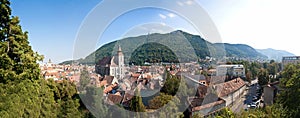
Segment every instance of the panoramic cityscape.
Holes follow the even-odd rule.
[[[292,13],[296,10],[295,1],[284,3],[280,1],[251,1],[244,0],[237,2],[230,1],[184,0],[149,1],[145,0],[100,0],[82,1],[78,0],[70,1],[28,1],[0,0],[0,37],[1,41],[0,46],[0,118],[30,117],[99,118],[200,118],[216,117],[221,118],[300,118],[300,57],[300,53],[294,42],[298,38],[291,29],[298,25],[294,20],[289,21],[295,25],[290,25],[287,20],[280,18],[273,21],[266,21],[278,17],[273,15],[281,5],[284,9],[277,15],[282,15],[286,12]],[[255,18],[246,21],[244,17],[250,18],[255,17],[266,18],[259,21]],[[289,29],[278,33],[275,29],[285,28]],[[298,19],[295,17],[285,15],[283,17]],[[276,28],[273,23],[277,24]]]

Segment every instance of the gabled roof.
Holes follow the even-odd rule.
[[[215,92],[217,92],[219,97],[222,97],[230,94],[236,91],[245,85],[245,83],[241,78],[237,78],[235,79],[234,79],[230,81],[223,83],[215,85],[213,85],[213,89],[217,91]]]
[[[114,84],[110,85],[103,90],[104,93],[106,94],[112,91],[112,90],[117,88],[118,86],[118,84]]]
[[[106,80],[108,85],[114,84],[112,82],[114,78],[114,76],[105,76],[103,80],[103,81]]]
[[[122,101],[123,106],[128,107],[131,99],[134,97],[134,91],[126,91]]]
[[[120,104],[123,98],[118,91],[116,94],[108,94],[108,102],[111,104]]]
[[[193,97],[189,97],[188,100],[190,104],[192,109],[191,110],[192,112],[197,111],[203,110],[205,109],[214,107],[220,104],[226,103],[224,102],[226,101],[222,99],[217,97],[218,96],[214,96],[217,98],[212,98],[212,100],[210,101],[206,101],[210,98],[203,98]]]

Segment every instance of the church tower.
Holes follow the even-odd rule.
[[[119,44],[117,54],[118,61],[117,59],[118,63],[119,79],[123,79],[123,78],[125,74],[124,69],[125,69],[124,66],[125,68],[124,61],[124,56],[122,52],[121,46]]]

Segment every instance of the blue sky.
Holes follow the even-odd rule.
[[[247,44],[256,48],[271,48],[289,51],[300,56],[300,51],[295,40],[299,40],[298,32],[300,25],[299,2],[296,0],[288,0],[284,2],[280,0],[219,0],[199,0],[195,1],[187,0],[179,0],[176,2],[180,5],[186,4],[188,5],[196,2],[204,8],[212,19],[216,26],[222,38],[222,42],[231,43],[240,43]],[[45,60],[51,59],[56,63],[73,58],[73,48],[76,37],[82,23],[86,17],[101,0],[18,0],[12,0],[11,4],[13,15],[20,17],[23,30],[29,31],[29,40],[34,50],[46,56]],[[105,43],[128,36],[149,32],[158,32],[162,33],[170,31],[170,29],[160,29],[154,25],[148,25],[148,29],[144,31],[138,29],[146,25],[142,24],[158,24],[176,29],[181,29],[194,34],[198,34],[191,24],[177,14],[166,10],[151,8],[141,8],[126,13],[120,16],[109,25],[97,44],[95,49]],[[118,5],[111,4],[111,10],[118,9]],[[109,13],[112,11],[103,11]],[[196,13],[197,15],[197,11],[190,11]]]
[[[79,28],[81,23],[85,17],[95,5],[99,3],[99,0],[90,0],[87,2],[83,0],[12,0],[11,3],[12,11],[13,15],[20,17],[22,29],[29,32],[29,39],[30,43],[34,50],[46,56],[46,60],[50,59],[55,62],[58,63],[65,60],[72,59],[73,45],[76,34]]]

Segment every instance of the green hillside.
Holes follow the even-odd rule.
[[[126,64],[132,64],[129,62],[140,62],[137,64],[144,62],[162,62],[166,61],[168,62],[172,62],[176,59],[181,62],[186,62],[195,61],[199,58],[205,58],[206,56],[219,57],[223,57],[226,53],[226,56],[234,57],[253,58],[265,58],[267,57],[259,53],[254,49],[248,45],[240,44],[228,44],[218,43],[214,44],[207,41],[198,35],[194,35],[178,30],[170,33],[162,34],[156,33],[147,35],[143,35],[136,37],[130,37],[126,38],[116,41],[111,42],[100,47],[96,51],[85,58],[75,61],[82,64],[95,64],[99,60],[107,56],[111,56],[115,55],[118,45],[120,45],[124,54]],[[68,61],[61,63],[64,64],[70,63],[74,61],[72,61]],[[163,49],[163,47],[167,48],[169,49]],[[148,43],[150,45],[144,45]],[[171,52],[169,54],[165,52]],[[152,56],[146,56],[150,54]]]

